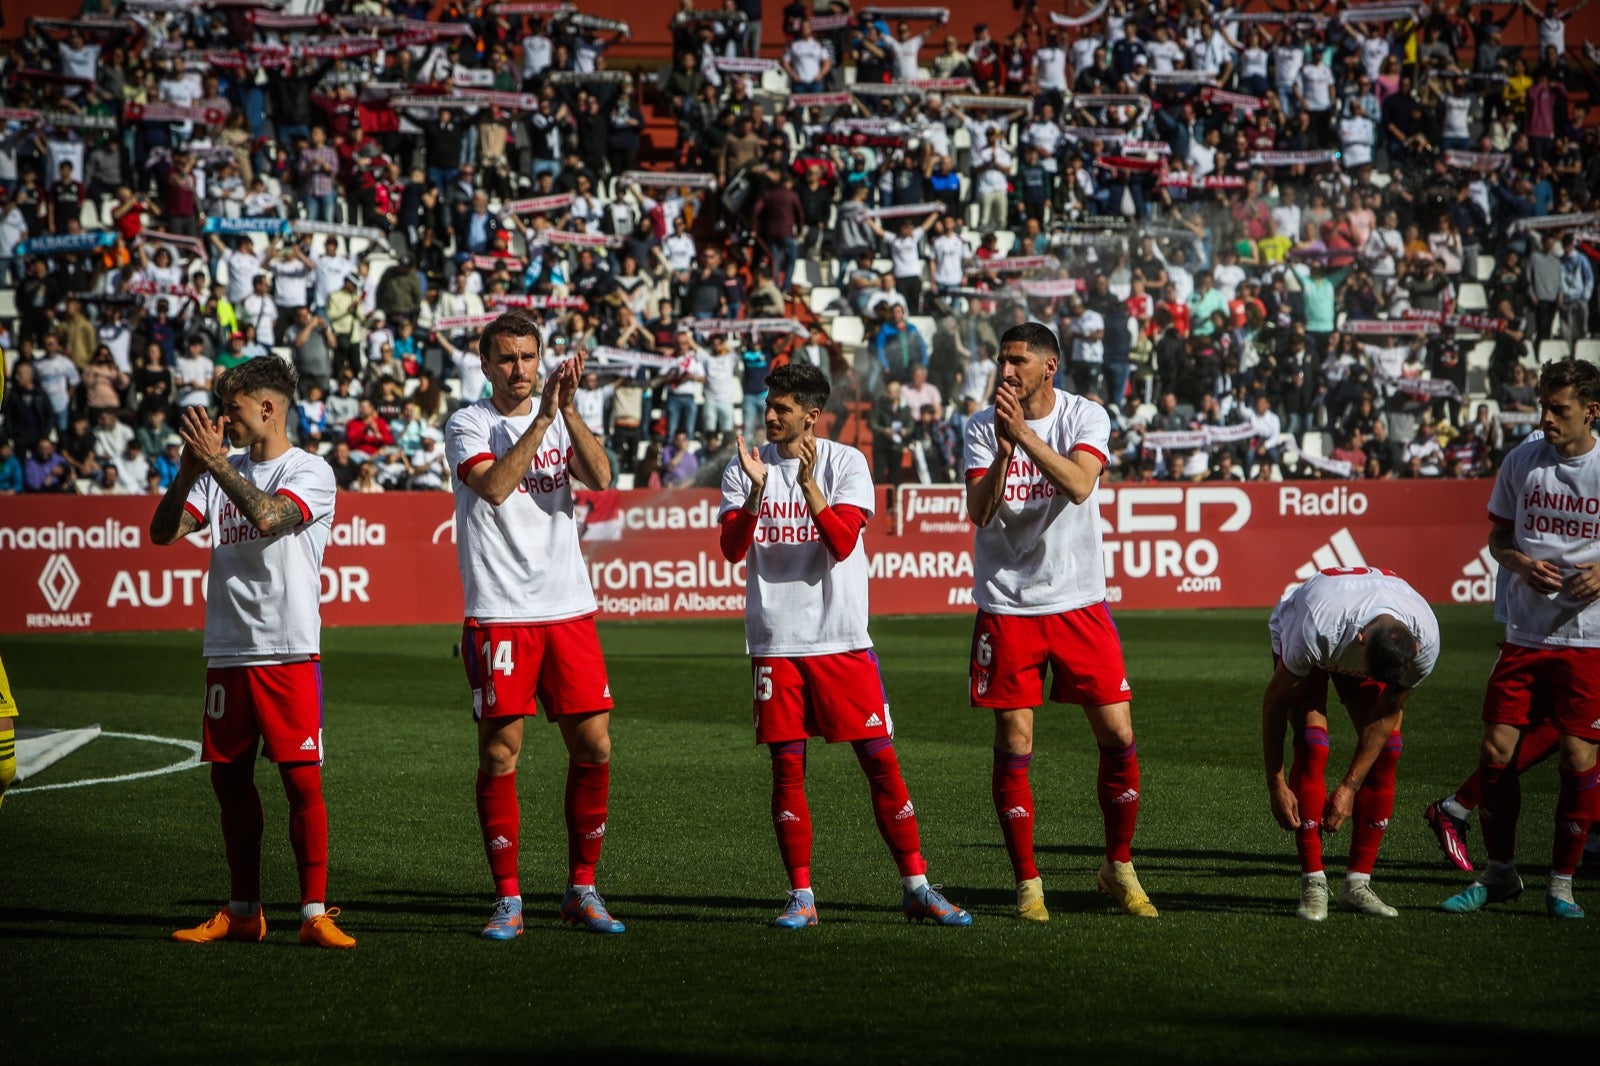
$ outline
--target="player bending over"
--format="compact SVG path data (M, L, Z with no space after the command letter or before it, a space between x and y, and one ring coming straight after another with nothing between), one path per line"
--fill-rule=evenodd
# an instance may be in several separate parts
M1339 909L1386 918L1399 915L1371 889L1371 874L1394 804L1395 769L1402 751L1401 720L1410 693L1432 671L1440 649L1437 622L1427 602L1399 577L1375 567L1322 570L1279 603L1268 620L1275 668L1262 704L1263 753L1272 813L1281 826L1294 832L1302 872L1299 916L1315 922L1326 919L1329 892L1322 857L1322 834L1336 832L1354 815L1346 881L1337 898ZM1330 796L1323 776L1329 753L1327 708L1329 678L1358 732L1349 768ZM1286 784L1283 769L1284 733L1292 726L1294 759Z
M576 410L574 398L582 370L582 353L558 365L535 399L542 345L539 321L522 311L507 311L485 329L478 346L491 396L456 411L446 426L446 456L457 477L454 485L457 550L465 603L462 655L471 689L478 739L477 811L497 900L482 936L506 941L520 935L524 926L518 872L520 813L515 774L526 717L536 714L539 703L559 728L569 754L565 806L569 861L568 884L559 909L563 920L597 933L622 933L625 926L611 917L595 888L595 873L606 828L610 772L609 716L613 705L594 617L597 607L580 549L571 478L597 490L608 487L611 472L605 453Z
M289 805L290 834L301 889L301 944L352 949L357 942L334 925L338 910L326 910L328 823L321 782L323 701L320 654L321 563L332 525L337 490L330 466L315 454L292 447L285 426L297 393L296 371L284 360L260 357L226 371L215 388L223 412L215 422L198 406L185 410L178 431L184 442L178 475L158 505L150 525L151 541L168 546L203 528L209 530L212 547L207 581L204 653L208 660L201 748L219 804L231 889L229 904L201 926L172 933L179 942L260 941L268 934L260 901L260 869L264 816L254 777L258 743L278 767Z
M1097 788L1105 825L1105 860L1097 873L1097 886L1135 917L1156 917L1158 913L1140 885L1130 857L1141 789L1128 684L1119 637L1107 606L1096 491L1109 446L1109 419L1101 405L1052 387L1061 356L1055 335L1038 323L1010 327L1001 338L995 405L973 416L965 430L967 509L976 526L974 600L978 607L969 665L971 705L995 712L993 800L1017 884L1017 916L1028 920L1049 921L1033 847L1034 804L1028 776L1033 750L1034 708L1043 701L1046 670L1053 674L1049 699L1082 705L1100 752Z
M1506 587L1506 638L1488 683L1483 712L1485 727L1480 755L1481 821L1489 865L1467 888L1443 902L1443 909L1461 914L1517 898L1524 886L1514 863L1516 824L1521 807L1517 749L1541 719L1558 729L1560 782L1555 811L1555 831L1545 910L1553 917L1582 918L1585 913L1573 898L1572 881L1600 800L1600 770L1595 766L1600 737L1600 603L1600 454L1591 428L1600 414L1600 367L1569 358L1543 367L1539 383L1542 440L1527 441L1505 456L1488 505L1492 524L1488 541Z
M739 436L737 458L728 464L722 480L721 549L728 561L748 558L746 633L752 663L756 741L769 746L772 762L772 814L779 850L791 883L788 904L772 925L792 930L818 924L811 875L812 826L804 786L807 738L850 742L868 781L876 823L902 875L902 907L908 919L952 926L970 926L971 915L948 902L927 880L915 813L894 751L892 721L868 629L868 564L861 533L874 508L874 487L861 452L813 435L829 393L829 384L815 366L789 363L766 377L765 444L758 453Z

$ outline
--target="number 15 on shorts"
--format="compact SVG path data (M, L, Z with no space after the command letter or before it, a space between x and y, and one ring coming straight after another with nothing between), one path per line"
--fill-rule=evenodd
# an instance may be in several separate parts
M759 730L761 709L761 705L772 698L774 690L772 675L773 667L764 665L756 665L753 670L753 716L755 725Z

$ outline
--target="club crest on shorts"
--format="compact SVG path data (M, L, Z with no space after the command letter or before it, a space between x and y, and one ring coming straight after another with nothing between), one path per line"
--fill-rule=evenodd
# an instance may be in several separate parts
M977 671L976 678L976 693L981 696L985 694L989 686L989 673L985 670Z

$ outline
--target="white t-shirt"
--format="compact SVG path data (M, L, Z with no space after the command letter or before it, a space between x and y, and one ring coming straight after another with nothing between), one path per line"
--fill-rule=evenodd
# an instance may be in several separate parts
M230 455L228 461L245 480L269 495L285 495L301 507L302 523L274 534L264 536L225 494L209 474L201 475L190 491L184 508L209 530L212 546L208 577L204 654L212 667L255 665L306 660L320 652L321 561L331 532L337 488L332 468L319 456L293 448L270 462L254 463L246 451Z
M603 438L605 434L605 408L615 391L613 386L605 385L593 389L579 388L574 393L574 405L585 425L596 435Z
M789 65L793 69L796 80L803 82L815 82L820 79L823 62L828 58L828 52L822 42L814 38L810 40L797 38L790 43L785 55Z
M1267 78L1270 53L1265 49L1249 45L1242 53L1241 58L1240 76L1244 78Z
M1104 352L1103 333L1105 329L1104 319L1098 312L1086 308L1076 319L1073 329L1073 362L1098 365L1104 362ZM1090 334L1102 333L1102 339L1097 340L1086 339Z
M894 274L898 278L922 276L921 234L918 230L907 236L893 235L886 240Z
M1354 169L1371 162L1373 157L1374 124L1370 118L1363 116L1352 116L1339 119L1338 128L1342 152L1342 162L1347 169Z
M1471 114L1473 106L1473 98L1469 96L1446 95L1442 102L1442 121L1441 136L1445 138L1471 138Z
M703 387L705 400L709 402L734 403L739 397L738 381L736 376L740 362L739 354L731 350L722 352L708 351L701 356L701 370L706 379Z
M355 273L355 263L346 256L322 254L314 258L316 282L316 292L319 305L325 306L332 293L339 290L346 275Z
M1033 58L1033 71L1041 89L1063 91L1067 89L1066 73L1067 57L1066 50L1058 46L1048 46L1037 49Z
M1387 36L1371 33L1360 41L1360 60L1364 71L1373 83L1377 82L1384 62L1391 53L1391 44Z
M908 81L917 77L918 55L924 42L924 35L918 34L903 40L884 40L879 42L884 46L894 74L894 81Z
M516 418L502 415L488 399L458 409L446 425L446 454L454 479L457 555L463 584L465 617L488 622L535 623L565 620L595 613L596 603L580 548L569 469L574 445L562 419L552 421L524 478L508 498L496 508L466 484L466 473L481 462L491 462L508 453L535 419L536 409Z
M1176 61L1184 57L1184 47L1170 38L1166 41L1153 40L1147 44L1146 49L1151 65L1152 73L1166 73L1174 70Z
M210 404L212 383L215 373L215 365L212 360L203 356L193 357L181 353L175 360L174 367L177 380L177 403L179 407L206 406Z
M62 67L62 73L68 76L95 81L98 61L101 53L101 46L97 44L87 43L81 48L72 48L64 41L58 44L58 51Z
M1297 82L1304 63L1304 49L1300 46L1280 46L1271 50L1276 73L1276 84L1281 85L1292 85Z
M942 286L960 286L965 278L964 264L971 254L969 246L963 239L952 234L945 234L934 239L932 243L932 255L934 266L934 279L936 284Z
M782 460L775 445L767 444L759 453L769 472L747 564L746 632L748 653L753 656L805 657L861 650L872 646L868 631L868 561L864 543L859 537L850 555L836 562L825 546L797 481L799 460ZM868 465L860 450L818 438L815 478L830 506L848 503L870 516L874 509L874 492ZM721 515L742 508L752 485L737 459L729 463L723 475Z
M274 290L275 301L280 308L292 310L308 304L308 285L311 268L299 259L280 260L273 268Z
M522 39L522 73L524 80L535 77L548 69L551 64L553 55L553 43L550 38L539 34L533 34Z
M1036 616L1073 610L1104 601L1106 595L1098 509L1094 496L1079 506L1058 491L1020 448L1013 452L1002 502L991 523L976 530L974 558L974 601L982 610L998 614ZM1102 406L1055 389L1055 406L1046 417L1027 423L1049 446L1064 457L1081 448L1104 463L1109 452L1110 421ZM968 476L980 476L987 471L997 452L994 408L989 406L967 422L963 443Z
M1600 446L1568 460L1542 439L1527 441L1507 454L1495 483L1488 510L1495 519L1511 522L1516 548L1536 560L1548 560L1558 565L1565 577L1574 574L1577 564L1600 562ZM1521 646L1600 647L1600 601L1582 602L1564 591L1549 595L1537 591L1523 579L1502 569L1499 583L1506 588L1506 642Z
M1305 109L1309 111L1318 112L1330 110L1332 106L1331 88L1333 81L1333 73L1330 67L1319 63L1306 65L1300 72L1300 90Z
M235 250L228 253L225 259L228 271L227 299L231 304L239 305L253 290L254 277L260 272L262 264L260 257L248 251Z
M1410 669L1400 678L1404 688L1414 688L1431 673L1440 652L1437 620L1425 599L1403 580L1373 566L1319 572L1281 601L1268 620L1273 652L1296 677L1306 677L1313 668L1336 674L1366 677L1365 650L1357 639L1361 630L1381 614L1393 615L1417 637L1420 647Z

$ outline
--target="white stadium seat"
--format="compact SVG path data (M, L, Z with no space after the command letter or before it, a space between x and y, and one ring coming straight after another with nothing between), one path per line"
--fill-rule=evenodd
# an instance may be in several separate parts
M1539 342L1538 353L1538 359L1541 364L1566 358L1572 348L1564 339L1548 338Z
M837 343L843 346L859 346L864 343L865 333L863 320L858 315L839 315L833 321L830 332L832 339Z
M909 321L921 334L925 342L931 344L936 331L936 323L934 318L930 316L910 316Z
M822 314L840 295L840 291L837 287L825 286L814 286L811 290L809 300L809 307L812 312Z
M1600 338L1591 337L1578 340L1576 347L1576 357L1587 361L1600 363Z
M1457 305L1461 312L1477 312L1486 310L1488 306L1485 288L1482 284L1474 282L1466 282L1459 285Z

